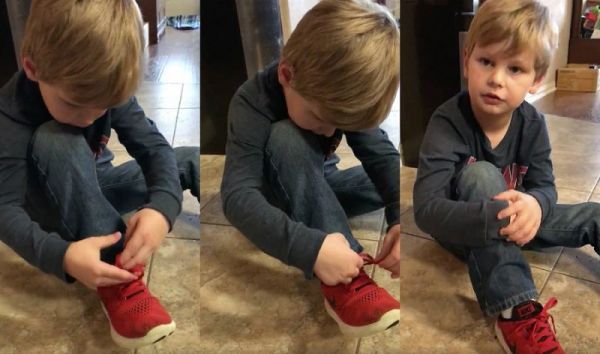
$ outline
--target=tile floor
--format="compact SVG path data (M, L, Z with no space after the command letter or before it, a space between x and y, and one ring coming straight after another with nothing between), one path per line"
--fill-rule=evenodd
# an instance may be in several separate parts
M78 284L68 285L31 267L5 245L0 243L0 334L0 354L39 353L134 353L116 346L110 337L108 324L95 293ZM136 353L198 353L200 307L197 300L200 268L199 217L199 202L187 191L184 196L183 210L173 229L154 256L146 272L147 282L151 291L161 300L176 322L178 328L173 335L155 345L141 349ZM163 59L162 72L171 71L170 75L163 75L161 82L145 81L137 96L147 115L155 121L159 129L173 146L190 145L199 146L199 88L198 79L189 79L189 71L177 70L180 61ZM115 154L115 165L131 159L114 134L108 145ZM159 45L169 43L170 35L178 38L181 34L167 27L167 32ZM167 50L153 48L155 55L175 56ZM183 34L189 40L199 36L197 32Z
M403 310L400 337L401 353L443 352L448 353L503 353L494 336L492 320L483 317L470 284L466 266L441 247L415 225L412 207L412 189L416 176L416 169L403 167L401 171L402 237L401 295ZM559 304L549 312L554 316L558 335L566 353L597 353L600 343L598 308L600 304L600 259L590 246L579 249L554 248L543 252L525 251L543 304L551 297L557 297ZM588 201L600 201L600 158L596 152L600 147L600 125L557 116L546 115L553 149L552 156L559 198L559 203L576 203Z
M337 326L325 311L317 281L305 281L301 272L263 253L252 244L226 220L222 212L219 190L224 164L224 155L202 155L201 160L201 257L200 304L202 316L200 323L201 341L201 352L213 353L393 353L397 351L400 335L396 327L386 333L361 339L348 339L341 335ZM376 254L385 231L383 209L372 213L351 219L351 227L355 236L371 254ZM390 278L388 272L370 267L369 271L376 281L398 299L400 291L398 281ZM399 143L399 105L397 101L390 116L382 126L388 133L396 147ZM338 149L342 161L339 167L346 168L360 163L343 142Z

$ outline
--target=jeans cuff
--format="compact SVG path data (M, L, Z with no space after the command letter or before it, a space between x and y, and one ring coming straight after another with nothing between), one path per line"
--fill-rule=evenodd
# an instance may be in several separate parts
M502 299L492 304L481 304L482 309L486 315L491 316L495 316L502 311L518 305L526 301L538 298L538 293L536 289L531 289L512 296L507 298Z

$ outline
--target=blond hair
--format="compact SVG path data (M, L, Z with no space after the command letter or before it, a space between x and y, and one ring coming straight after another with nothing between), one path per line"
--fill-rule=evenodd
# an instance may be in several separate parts
M28 18L21 50L21 57L29 57L34 64L37 79L60 88L76 103L91 104L97 107L113 107L123 102L133 95L139 85L143 68L142 64L144 45L143 24L139 8L134 0L33 0Z
M368 0L322 0L305 15L298 24L283 49L282 60L291 66L293 74L291 85L304 98L319 105L326 121L339 128L350 130L358 130L372 127L382 122L390 112L394 97L398 89L400 72L399 61L400 43L398 27L392 15L383 7Z
M534 69L538 80L547 72L554 51L556 47L556 29L550 18L548 8L534 0L488 0L478 10L470 26L465 43L465 54L468 59L476 44L482 47L506 41L505 52L510 56L529 48L535 53Z

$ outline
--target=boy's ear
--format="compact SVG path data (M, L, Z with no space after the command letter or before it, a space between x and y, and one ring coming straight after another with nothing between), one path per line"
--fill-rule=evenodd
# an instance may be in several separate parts
M533 85L529 88L528 92L531 94L535 94L541 86L543 81L545 77L545 75L544 75L540 77L536 79L535 78Z
M280 84L284 87L287 87L291 85L291 81L293 80L293 71L291 67L284 61L280 61L279 65L278 66L278 80Z
M22 63L23 69L26 75L30 80L34 81L38 81L36 74L36 71L35 66L32 60L28 57L23 57L22 59Z

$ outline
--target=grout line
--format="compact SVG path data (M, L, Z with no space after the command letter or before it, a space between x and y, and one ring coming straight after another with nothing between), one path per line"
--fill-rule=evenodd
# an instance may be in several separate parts
M360 349L361 341L362 338L358 338L356 345L355 354L359 354L360 353Z
M177 132L178 123L180 118L181 106L182 98L183 94L183 90L184 84L182 83L180 83L181 87L180 88L180 93L179 100L177 108L177 119L176 119L174 128L172 142L171 141L171 146L174 146L176 134Z
M576 276L566 273L558 271L554 271L553 273L555 274L559 274L570 278L594 284L600 285L600 281L591 280Z

